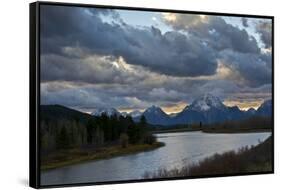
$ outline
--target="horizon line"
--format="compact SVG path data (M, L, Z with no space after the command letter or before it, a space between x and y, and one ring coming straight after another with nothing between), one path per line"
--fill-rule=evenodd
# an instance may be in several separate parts
M109 109L113 108L117 110L118 112L123 113L130 113L134 111L138 111L143 112L149 108L153 106L160 108L165 114L169 115L173 114L177 114L181 112L187 107L192 104L185 104L185 107L177 112L169 112L165 111L165 106L161 106L163 107L154 104L145 108L140 109L136 108L128 108L130 109L123 108L123 109L112 107L107 107L89 108L81 108L70 106L65 105L61 104L53 103L55 104L40 104L40 106L49 105L53 105L53 106L57 105L58 106L63 106L72 109L82 112L90 114L94 111L98 109ZM241 111L247 111L250 109L258 110L257 109L266 101L271 100L273 99L266 99L268 100L263 100L261 104L260 102L260 105L256 107L249 107L245 109L244 107L244 109L240 107L238 106L240 105L226 105L224 100L222 103L224 103L222 104L229 108L232 107L239 107L237 108ZM85 111L87 110L92 110L90 111ZM128 111L125 111L126 110Z

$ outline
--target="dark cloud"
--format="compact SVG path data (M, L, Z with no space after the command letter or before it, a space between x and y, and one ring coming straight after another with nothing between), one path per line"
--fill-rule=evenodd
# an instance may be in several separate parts
M237 70L246 81L245 87L246 86L255 86L255 87L271 83L271 79L272 73L271 67L268 67L268 63L265 61L270 61L269 58L264 58L263 56L256 54L245 54L237 52L229 51L225 51L221 53L221 55L222 59L234 69Z
M267 48L271 48L272 46L272 25L271 21L270 21L265 20L261 21L257 24L256 29L256 30L260 36L263 43L264 43L266 49Z
M97 84L102 83L111 83L126 84L135 82L143 80L148 77L149 73L142 69L136 66L131 66L131 67L120 58L116 58L111 56L103 56L93 55L82 58L73 57L69 57L53 54L49 54L45 55L41 55L41 82L54 81L71 81L89 83ZM80 51L75 49L72 51Z
M248 23L248 19L244 17L242 19L241 17L242 25L245 27L249 27Z
M198 36L203 41L212 47L219 51L226 49L231 49L243 53L259 53L260 50L255 39L251 36L243 29L242 30L230 24L226 23L225 20L218 16L206 16L202 17L202 15L194 15L176 14L176 19L170 20L164 19L165 22L170 25L177 30L181 30L185 31L191 35ZM189 21L192 20L192 22Z
M143 97L139 94L138 96L134 96L134 88L129 88L123 87L116 85L109 88L102 86L81 87L63 88L52 90L50 90L55 88L50 86L59 85L55 83L52 84L48 83L41 83L41 104L61 104L70 107L89 108L93 109L103 107L114 107L120 109L125 108L138 109L142 108L146 108L152 104L146 102L145 97ZM142 97L141 100L137 97Z
M184 102L189 103L197 97L201 96L207 92L211 93L219 97L223 100L230 97L236 100L247 100L252 101L258 98L269 98L271 93L271 85L264 85L261 87L245 87L237 85L234 81L218 80L181 81L176 81L170 80L161 84L153 85L123 85L125 86L115 85L86 86L80 85L66 87L66 84L61 85L60 83L41 83L41 104L61 104L74 108L93 109L101 107L114 107L120 109L144 109L152 105L165 106L174 104L178 102Z
M195 98L208 92L216 95L224 99L235 94L246 93L250 96L262 92L267 96L270 90L268 86L271 82L271 67L272 59L271 52L261 52L256 40L251 36L247 32L227 23L220 17L180 16L175 20L165 21L176 30L163 33L156 27L134 27L125 23L115 11L111 10L82 8L44 5L41 9L41 95L42 104L62 104L70 107L87 108L109 107L139 109L143 109L153 104L161 106L170 105L183 101L190 102ZM257 29L264 43L267 38L268 26L261 25ZM103 17L110 17L110 21L104 22ZM227 69L219 72L220 65L223 65L221 69Z
M225 61L233 72L237 72L242 79L238 81L244 81L246 86L257 86L271 83L271 71L272 59L271 52L266 53L262 53L255 38L249 35L247 31L234 26L226 22L223 18L216 16L191 16L177 13L175 19L164 19L165 22L177 30L181 30L191 35L197 36L212 48L216 50L216 57ZM257 29L260 33L262 39L268 48L271 43L271 35L271 27L268 22L260 22ZM242 17L243 26L248 26L247 19Z
M214 74L217 66L215 55L212 49L204 45L199 38L188 38L184 35L178 32L170 32L163 35L159 29L153 27L141 29L122 24L111 24L105 23L99 18L97 14L90 14L84 9L65 7L42 7L41 26L42 30L41 34L42 53L64 53L64 48L69 47L78 46L89 52L102 55L121 56L130 64L139 65L146 67L155 72L171 75L184 76L189 76L210 75ZM96 9L91 9L91 12L94 13Z
M267 52L260 54L260 59L266 63L267 67L271 70L272 70L272 55L271 51L269 52Z
M113 96L113 94L108 94L104 93L101 91L93 91L93 89L65 89L67 90L63 90L56 92L47 92L42 90L41 95L42 93L42 99L41 104L61 104L69 107L82 108L91 108L91 109L107 107L114 107L119 109L126 108L144 108L149 106L150 105L146 102L133 97Z

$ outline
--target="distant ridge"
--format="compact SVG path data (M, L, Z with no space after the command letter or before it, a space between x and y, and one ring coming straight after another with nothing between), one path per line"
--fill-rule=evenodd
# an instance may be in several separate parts
M224 105L221 100L217 97L210 94L206 94L193 101L190 105L185 107L182 111L176 114L169 115L164 112L161 108L154 105L148 108L143 112L138 111L136 110L129 113L125 112L120 113L117 109L113 108L103 108L97 109L91 114L83 113L79 111L59 105L41 105L40 108L41 117L44 119L53 118L60 118L71 119L75 118L82 121L86 121L94 116L100 116L103 114L110 116L116 115L117 116L131 116L135 121L139 121L141 116L144 115L148 123L154 125L160 125L165 126L183 124L202 123L208 124L218 122L222 122L228 120L240 120L248 118L254 116L271 116L272 112L272 100L267 100L256 110L252 108L246 111L241 110L236 106L229 107Z
M88 121L88 120L92 118L93 117L89 114L78 111L74 109L69 108L61 105L41 105L40 108L40 116L41 120L54 120L61 119L74 120L78 120L84 123Z
M161 108L156 106L152 106L146 109L143 113L147 120L150 124L167 126L168 125L186 124L197 123L201 122L202 123L211 123L220 122L228 120L239 120L248 118L252 116L270 116L272 112L272 101L270 100L266 101L256 110L252 108L246 111L240 110L238 106L229 107L223 104L221 100L217 97L211 94L206 94L194 100L191 104L187 106L180 112L176 114L170 115L166 114ZM140 116L138 117L134 117L135 120L138 120Z

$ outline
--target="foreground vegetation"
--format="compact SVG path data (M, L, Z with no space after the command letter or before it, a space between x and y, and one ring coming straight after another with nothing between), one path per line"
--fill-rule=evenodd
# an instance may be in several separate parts
M198 176L203 176L227 174L240 174L247 173L264 172L268 172L272 171L272 137L269 137L268 139L256 146L242 148L237 151L232 151L226 152L222 154L216 154L201 161L199 163L184 167L179 169L177 168L170 170L163 168L153 173L146 172L143 177L146 178L162 178L175 177Z
M109 158L116 156L150 150L163 146L163 143L158 142L153 133L170 132L196 131L201 130L204 132L214 132L218 133L223 132L227 133L238 132L255 132L265 130L271 130L271 128L266 126L271 126L271 119L264 117L251 118L241 121L228 121L221 123L209 125L205 125L201 123L185 125L178 125L170 127L164 129L160 126L150 126L143 115L138 123L134 122L130 116L120 116L114 115L109 117L106 114L96 117L58 105L51 106L41 106L40 117L40 136L41 158L41 169L46 170L78 163L85 161ZM232 152L228 154L236 156L239 153ZM182 170L191 170L191 168L186 168ZM245 149L243 153L251 150Z
M50 169L72 164L88 160L92 160L108 158L115 156L149 150L162 146L164 145L156 141L156 137L151 132L147 125L145 117L141 117L140 122L136 123L133 120L129 115L125 117L116 115L110 116L103 114L99 117L95 117L81 112L57 105L51 106L41 106L40 134L41 158L41 169Z

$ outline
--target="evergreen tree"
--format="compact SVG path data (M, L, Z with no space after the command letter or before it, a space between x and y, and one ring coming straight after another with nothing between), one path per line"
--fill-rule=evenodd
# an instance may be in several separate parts
M146 119L144 115L142 115L140 119L140 126L142 127L146 127L147 123Z
M63 126L60 131L57 137L57 145L58 149L62 149L69 148L70 143L70 139L65 126Z
M93 142L93 136L95 125L94 119L90 119L87 123L86 127L87 129L87 143L90 144Z

